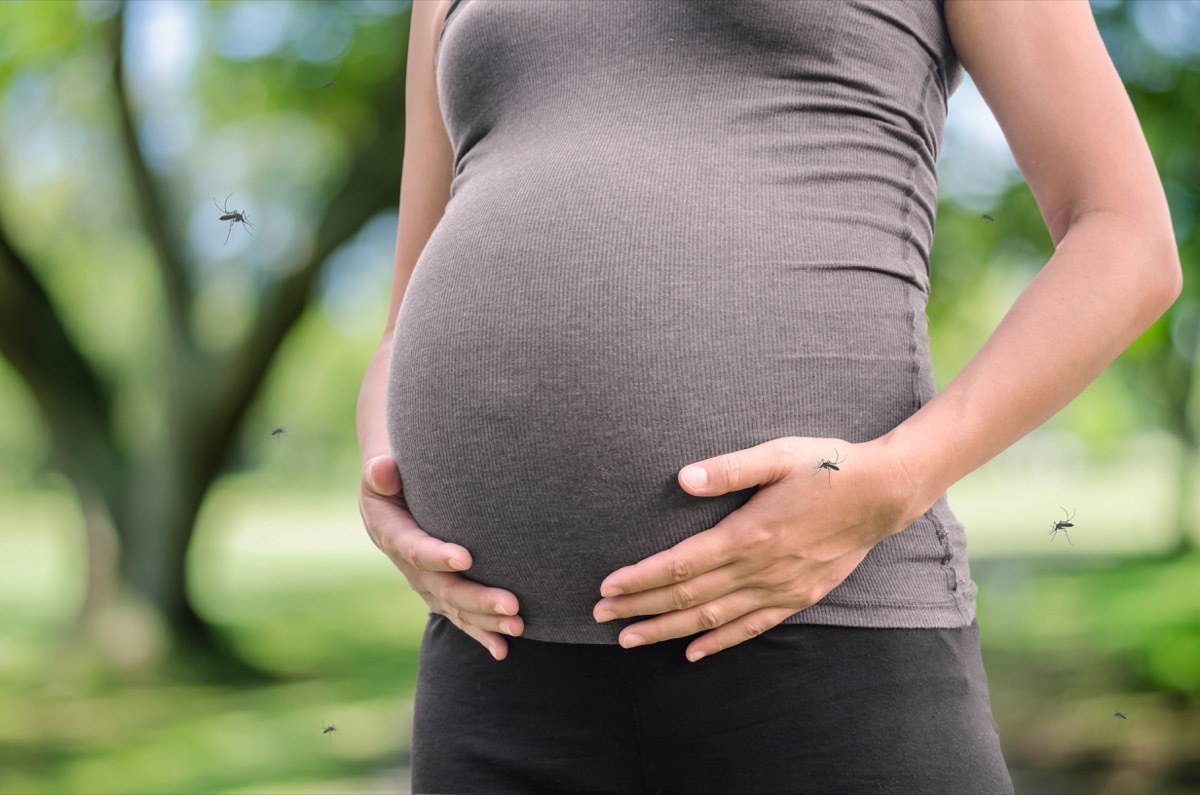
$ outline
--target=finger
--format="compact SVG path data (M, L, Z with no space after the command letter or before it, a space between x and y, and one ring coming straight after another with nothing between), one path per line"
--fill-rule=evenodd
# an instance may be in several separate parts
M771 594L758 589L742 589L736 592L686 610L664 614L649 620L636 623L624 628L619 635L619 644L625 648L633 648L675 638L687 637L702 632L715 629L763 607L764 601Z
M410 528L400 531L400 536L397 540L400 552L404 559L419 569L432 572L456 572L468 570L473 562L468 550L459 545L442 541L430 536L414 524Z
M468 582L457 574L425 574L419 577L410 579L410 585L426 603L431 611L446 617L459 627L473 626L479 629L511 636L520 636L524 630L523 618L503 611L509 608L496 609L498 600L488 601L485 609L478 611L465 609L457 604L454 598L445 598L450 589L447 584L452 580L462 581L477 590L496 592L509 597L511 602L516 600L510 593Z
M398 566L410 566L426 571L463 571L469 568L473 562L469 551L460 545L441 541L429 535L416 523L410 512L390 498L373 496L368 492L364 492L360 501L360 508L365 526L375 543Z
M524 627L523 620L519 617L513 617L498 615L494 613L476 613L460 611L458 617L462 626L471 626L486 631L514 637L519 636L523 633Z
M705 634L689 644L686 654L688 660L694 662L758 636L767 630L777 625L798 611L790 608L772 607L752 611Z
M678 476L679 484L691 493L704 496L713 496L779 481L788 475L796 465L791 437L784 437L765 442L756 446L695 462L681 469Z
M675 546L612 573L601 583L600 592L602 596L609 597L638 592L688 581L763 549L775 542L776 534L768 529L756 526L738 527L736 522L746 520L735 512L711 528L686 539Z
M428 585L438 587L440 598L455 609L478 614L488 614L496 616L516 616L519 612L519 604L515 594L504 589L483 585L456 574L436 574L437 579Z
M719 598L736 590L744 584L741 565L733 563L705 573L693 579L667 586L621 596L603 598L594 607L593 616L599 622L638 616L653 616L687 609Z
M482 645L497 661L502 660L507 656L508 645L504 637L496 633L487 631L470 625L460 626L456 624L463 631Z
M394 496L400 493L402 485L398 469L393 458L386 456L376 456L365 462L363 469L363 486L382 496Z

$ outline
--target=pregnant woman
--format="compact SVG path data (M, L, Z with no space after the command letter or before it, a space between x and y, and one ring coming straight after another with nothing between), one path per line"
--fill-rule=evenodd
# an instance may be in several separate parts
M1174 301L1182 278L1165 199L1139 124L1083 0L1057 3L941 0L737 0L423 0L414 4L409 52L407 123L394 289L386 333L364 379L357 421L365 469L360 504L368 532L430 606L416 689L412 767L417 792L1010 792L980 657L964 532L944 497L947 488L1061 409ZM967 69L996 115L1038 203L1057 250L980 352L943 392L935 395L925 331L939 152L948 101Z

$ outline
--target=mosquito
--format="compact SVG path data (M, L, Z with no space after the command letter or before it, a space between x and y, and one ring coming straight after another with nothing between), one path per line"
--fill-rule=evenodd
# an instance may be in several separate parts
M276 427L271 431L270 435L273 437L277 437L282 435L286 433L285 429L281 427Z
M331 724L327 725L322 721L322 735L333 735L331 734L337 731L336 726Z
M990 221L994 221L994 217L989 214L985 213L980 216L984 220Z
M835 447L835 459L831 461L823 458L817 466L813 468L815 474L822 470L829 472L830 486L831 484L831 475L832 471L840 471L839 464L845 461L845 458L841 458Z
M1056 534L1060 529L1067 538L1069 544L1073 546L1073 542L1071 542L1067 532L1067 528L1075 527L1072 522L1075 514L1073 511L1065 520L1060 520L1052 522L1052 528L1049 532L1052 536L1052 541ZM1063 507L1064 516L1067 512Z
M235 223L241 223L248 235L253 236L246 227L255 225L248 221L248 217L244 211L230 210L227 207L228 200L232 197L232 193L226 198L225 207L218 205L217 208L222 214L218 220L230 222L229 229L224 245L228 243L229 236ZM214 204L216 206L215 197L213 197Z
M338 85L337 81L329 81L321 87L324 89L329 89L337 86Z
M1118 718L1123 720L1127 720L1127 716L1121 711L1117 711L1113 713L1113 718Z

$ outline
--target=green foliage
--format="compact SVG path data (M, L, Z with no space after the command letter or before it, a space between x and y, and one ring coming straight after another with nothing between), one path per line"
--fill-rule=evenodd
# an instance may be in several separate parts
M246 457L235 445L277 352L308 308L332 300L343 317L351 304L376 309L387 284L395 229L381 236L380 214L394 218L404 141L404 78L409 5L398 2L121 4L114 7L71 6L79 36L50 58L37 20L20 34L40 43L0 91L3 131L0 143L0 266L5 298L0 350L38 402L11 401L20 410L37 405L36 419L48 427L46 452L85 503L89 540L116 532L116 555L91 556L96 563L115 557L122 584L150 602L172 631L172 645L212 646L187 596L185 560L195 517L215 479ZM303 433L320 468L350 471L354 437L344 432L366 357L336 360L337 385L313 385L284 399L314 405L327 424L324 448L313 444L323 433ZM229 208L253 220L238 229L217 218ZM19 6L17 25L41 8ZM108 577L93 567L92 581Z
M1083 646L1119 663L1123 671L1121 684L1151 691L1176 694L1200 703L1200 599L1193 584L1200 580L1200 554L1169 560L1115 561L1108 564L1091 564L1073 571L1036 575L1031 606L1018 622L1010 616L997 622L1000 629L989 630L991 642L1012 652L1019 649L1049 654L1068 652ZM1004 594L994 594L980 620L988 627L988 611L1002 609Z
M1193 739L1200 733L1200 594L1194 586L1200 574L1200 554L1166 560L1134 559L1047 564L1010 560L987 561L973 572L981 587L979 621L994 710L1009 766L1018 774L1018 791L1075 792L1194 792L1200 784L1200 750ZM1124 721L1113 717L1118 710L1128 717Z
M333 792L401 789L407 744L417 648L426 613L424 605L355 525L353 502L301 489L264 493L256 483L217 492L203 520L194 564L203 571L194 579L198 601L242 654L279 678L249 687L222 683L196 660L169 669L114 671L96 659L87 647L65 641L59 633L70 625L78 599L82 561L69 554L79 548L67 529L75 522L67 495L7 496L0 500L0 715L0 793L177 793L242 791ZM108 629L112 641L137 646L138 636L116 621ZM338 727L331 737L321 732L328 723ZM358 543L339 544L339 532Z
M100 10L100 6L112 4L93 3L90 9L82 4L56 3L40 3L35 0L17 0L0 4L0 90L6 87L15 75L22 72L47 70L55 67L64 52L78 51L87 41L88 28L84 23L84 13L90 10Z
M230 352L254 321L259 301L272 279L296 267L356 147L376 129L380 83L401 68L407 56L407 2L188 3L165 15L158 4L131 4L125 53L130 95L149 168L169 190L161 208L169 234L182 238L185 264L196 287L193 331L204 350ZM163 437L167 413L161 403L165 313L156 256L135 209L137 187L129 182L117 119L108 48L116 3L0 3L0 207L13 236L30 256L68 334L115 393L116 422L121 440L134 451L155 446ZM0 403L14 427L0 431L1 460L0 479L29 480L47 467L48 447L38 431L40 419L7 364L0 361ZM380 276L351 296L361 310L377 308L389 275L391 244L379 247L359 248L346 267L368 267ZM312 404L344 407L370 354L365 333L342 369L360 373L321 385ZM302 419L289 407L293 423L320 424L319 436L340 438L340 460L352 453L354 439L343 432L347 414L319 411ZM253 242L239 228L224 246L225 228L211 203L233 192L232 207L246 209L257 225ZM309 334L312 358L322 358L321 348L346 343ZM187 20L185 35L163 19ZM168 34L176 44L152 42Z

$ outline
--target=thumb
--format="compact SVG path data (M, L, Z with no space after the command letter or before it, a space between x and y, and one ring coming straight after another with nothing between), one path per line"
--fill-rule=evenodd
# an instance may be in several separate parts
M715 496L781 480L792 471L791 456L787 438L772 440L753 447L714 457L688 465L681 469L678 477L680 485L690 493L701 496Z
M393 496L401 492L401 482L399 472L394 460L389 456L376 456L365 462L363 469L363 483L365 487L382 496Z

